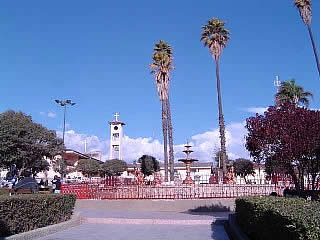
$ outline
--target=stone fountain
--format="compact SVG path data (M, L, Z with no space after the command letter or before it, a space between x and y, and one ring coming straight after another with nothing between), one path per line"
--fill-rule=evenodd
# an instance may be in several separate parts
M191 170L190 167L192 163L198 161L198 160L190 158L190 155L193 151L189 149L192 147L187 141L187 144L185 146L185 150L183 151L186 155L186 159L180 159L177 161L183 162L186 166L186 177L184 181L182 182L185 184L193 184L194 182L191 177L190 174Z

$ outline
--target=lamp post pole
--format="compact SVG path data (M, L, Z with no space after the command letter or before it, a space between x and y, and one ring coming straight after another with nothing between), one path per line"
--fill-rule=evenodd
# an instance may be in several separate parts
M66 105L64 105L64 117L63 130L63 145L64 143L65 129L66 117Z
M73 106L76 104L77 103L75 103L68 99L69 100L60 100L56 99L55 102L61 106L64 107L64 115L63 130L63 145L64 143L65 133L66 117L66 108L68 105Z

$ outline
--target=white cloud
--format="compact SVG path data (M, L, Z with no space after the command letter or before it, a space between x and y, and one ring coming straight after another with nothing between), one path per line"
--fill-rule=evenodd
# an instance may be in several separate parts
M158 139L154 139L150 137L129 138L129 136L124 136L123 141L123 158L128 162L136 160L144 154L152 155L162 161L163 159L163 146ZM109 159L109 140L103 140L97 137L78 133L73 130L68 130L65 134L65 141L66 147L82 152L84 151L84 142L87 141L87 151L101 151L103 156L103 160ZM211 161L215 150L216 150L220 147L219 129L215 129L210 131L209 131L192 136L190 143L193 147L194 152L191 156L202 161ZM226 127L226 142L229 158L234 159L240 157L248 157L249 155L244 146L245 140L246 130L243 123L232 123ZM182 151L184 150L184 143L174 145L175 159L177 160L186 156ZM62 131L57 131L58 136L62 137Z
M265 111L267 111L268 107L249 107L251 108L247 108L244 110L250 113L253 113L264 114Z
M87 143L87 151L101 151L103 155L103 159L108 159L106 158L108 151L109 141L105 141L100 139L96 136L89 136L85 134L76 133L74 130L69 130L65 132L65 142L66 148L69 148L80 152L84 152L84 150L85 140ZM62 138L62 131L57 131L57 135Z
M211 161L215 151L220 148L220 139L219 128L200 134L198 134L192 137L194 148L194 155L198 158L203 161ZM245 140L246 130L244 126L246 124L244 123L232 123L226 127L226 144L228 155L231 159L235 159L241 157L249 158L249 153L245 150Z
M56 118L56 113L52 112L46 112L48 113L44 112L40 112L40 115L45 116L51 118Z
M55 118L56 117L56 113L52 112L48 112L47 116L50 118Z

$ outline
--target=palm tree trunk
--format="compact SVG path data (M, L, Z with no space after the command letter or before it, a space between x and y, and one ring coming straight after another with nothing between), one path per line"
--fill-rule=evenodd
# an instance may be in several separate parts
M170 175L170 181L174 181L174 159L173 142L173 138L171 117L170 102L169 98L169 94L168 93L167 106L167 115L168 131L169 149L169 157Z
M162 100L162 125L163 131L164 143L163 141L164 147L164 158L165 182L168 182L168 160L167 139L168 132L167 125L167 118L166 109L167 111L166 105L166 101L164 100Z
M320 77L320 65L318 55L317 50L313 36L311 26L309 25L307 25L310 37L312 44L315 57L318 70L319 75Z
M222 100L220 83L219 66L219 60L216 60L216 70L217 88L218 101L219 117L219 126L220 136L221 154L223 170L224 175L225 175L227 171L226 166L226 149L225 130L224 119L222 107Z

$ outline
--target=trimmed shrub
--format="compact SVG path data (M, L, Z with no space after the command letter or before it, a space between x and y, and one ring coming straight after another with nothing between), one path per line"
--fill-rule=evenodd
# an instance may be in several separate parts
M273 240L277 239L304 240L320 240L320 203L312 201L307 201L303 199L289 199L277 197L250 197L248 198L236 199L236 218L239 225L251 240Z
M311 200L314 200L319 201L320 199L320 191L318 190L306 190L298 192L298 191L294 189L290 189L286 188L283 192L283 196L288 197L300 197L306 199L311 198Z
M73 211L75 203L75 195L46 194L24 194L26 195L4 196L5 195L0 196L0 237L11 235L39 228L69 220Z

